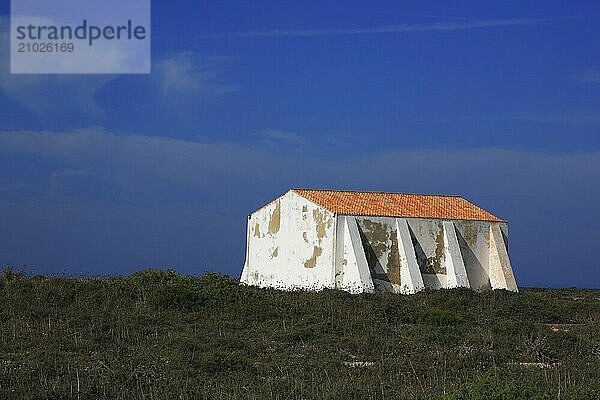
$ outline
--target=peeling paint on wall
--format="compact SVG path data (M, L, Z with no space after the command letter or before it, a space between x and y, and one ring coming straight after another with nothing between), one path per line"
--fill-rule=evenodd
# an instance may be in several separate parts
M277 200L275 204L275 208L272 213L270 217L268 228L268 233L273 235L279 232L281 219L281 205L279 200Z
M442 223L437 221L433 222L424 221L418 224L410 223L416 230L410 229L412 241L420 271L423 274L437 275L440 274L446 274L446 270L443 263L444 259L444 244Z
M258 223L256 223L254 229L254 236L256 237L260 237L260 227Z
M325 215L323 211L319 209L313 209L313 217L315 221L316 225L317 238L320 239L324 238L326 234L326 230L331 227L333 221L331 217L325 221Z
M444 252L444 238L443 231L441 223L439 226L440 228L437 235L435 242L436 243L435 252L434 256L429 258L428 260L435 274L446 274L446 269L443 263L445 257Z
M383 223L377 222L367 219L363 219L359 225L367 241L367 245L372 249L375 258L370 261L369 264L374 266L383 255L387 249L388 233L386 228Z
M397 230L391 227L395 224L395 219L385 218L372 219L364 218L358 219L362 245L373 282L378 289L384 291L397 291L401 280L401 265L398 245Z
M317 246L314 246L313 253L311 258L305 261L304 266L307 268L314 268L316 265L317 259L322 253L322 248Z
M463 227L463 236L466 242L469 246L474 247L477 245L478 238L480 230L476 222L467 221L463 221L462 225ZM489 242L489 236L488 239Z
M392 229L391 234L391 246L390 251L388 255L387 266L387 274L391 283L397 285L401 285L401 271L400 258L398 244L397 231Z

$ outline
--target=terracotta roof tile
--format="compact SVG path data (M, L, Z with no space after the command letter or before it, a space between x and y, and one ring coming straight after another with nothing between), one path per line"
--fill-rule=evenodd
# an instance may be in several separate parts
M331 190L292 189L294 192L336 214L374 216L387 216L411 218L425 218L486 221L499 222L504 221L485 210L458 196L411 194L379 192L366 192Z

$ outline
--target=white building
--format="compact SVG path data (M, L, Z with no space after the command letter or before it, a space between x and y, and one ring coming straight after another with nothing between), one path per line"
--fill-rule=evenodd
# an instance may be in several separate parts
M248 217L246 261L241 276L241 282L251 285L289 290L335 288L355 293L381 291L409 294L425 289L467 287L479 291L494 289L518 290L507 251L508 223L460 197L452 196L322 190L293 189L254 212Z

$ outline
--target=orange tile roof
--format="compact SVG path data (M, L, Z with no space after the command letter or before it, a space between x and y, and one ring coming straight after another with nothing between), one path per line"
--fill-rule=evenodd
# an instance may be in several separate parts
M292 191L309 200L336 214L374 216L388 216L395 217L470 220L502 222L503 220L459 196L413 194L378 192L367 192L332 190L292 189Z

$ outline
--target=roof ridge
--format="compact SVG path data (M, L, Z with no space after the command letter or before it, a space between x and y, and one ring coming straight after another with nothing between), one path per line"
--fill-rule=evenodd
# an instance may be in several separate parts
M402 192L376 191L360 190L338 189L322 189L300 188L291 188L290 191L297 191L302 190L306 191L329 192L334 192L357 193L363 193L386 194L392 194L409 195L422 196L449 197L460 198L464 200L469 201L465 198L459 195L443 194L428 194L424 193Z

